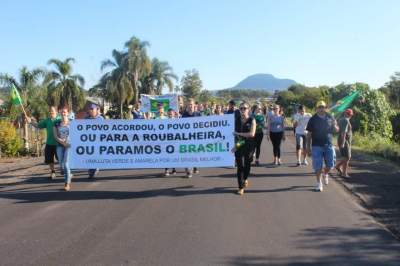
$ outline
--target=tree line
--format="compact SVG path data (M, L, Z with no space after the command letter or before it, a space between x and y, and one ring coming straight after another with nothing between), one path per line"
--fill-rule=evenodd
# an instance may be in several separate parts
M352 107L355 112L353 120L353 129L364 135L370 135L377 134L382 137L400 142L400 72L396 72L384 86L378 89L371 89L368 84L363 83L347 84L343 83L333 87L325 86L309 87L299 84L295 84L291 86L286 90L277 93L277 103L284 107L286 116L291 116L296 110L297 106L301 104L305 106L310 110L314 110L315 104L318 100L323 100L332 106L356 89L360 91L359 97L353 102Z

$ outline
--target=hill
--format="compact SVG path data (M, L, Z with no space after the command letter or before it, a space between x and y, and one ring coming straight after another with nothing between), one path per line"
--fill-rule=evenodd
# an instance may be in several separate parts
M277 78L270 74L257 74L249 76L240 82L235 86L231 89L260 89L269 91L273 93L276 90L283 90L296 83L296 81L289 79L281 79Z

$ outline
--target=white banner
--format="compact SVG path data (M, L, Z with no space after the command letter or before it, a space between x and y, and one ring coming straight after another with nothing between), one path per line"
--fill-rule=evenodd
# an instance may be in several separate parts
M169 108L171 108L175 111L178 112L179 110L179 106L178 95L176 94L155 95L151 95L141 94L141 107L140 111L145 112L157 112L157 104L162 103L164 107L165 112L167 112Z
M234 166L234 154L230 152L234 144L234 115L224 115L222 116L213 116L173 119L141 120L98 120L92 119L72 121L70 125L70 140L71 144L70 155L70 165L72 169L87 169L156 168L219 167Z

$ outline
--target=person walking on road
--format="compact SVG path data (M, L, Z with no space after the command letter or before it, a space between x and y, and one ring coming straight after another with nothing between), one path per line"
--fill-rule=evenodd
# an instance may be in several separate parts
M61 119L58 117L57 106L49 106L49 118L42 120L38 122L34 121L32 118L28 117L26 118L28 123L32 124L34 127L42 129L46 128L46 136L47 134L45 149L44 151L45 155L45 164L48 164L50 169L50 174L49 179L56 179L55 167L54 166L55 162L54 157L58 160L56 151L57 147L57 142L55 138L54 139L53 128L55 123Z
M65 183L64 188L65 192L70 190L71 176L71 171L69 165L69 150L70 146L69 139L69 114L68 107L63 107L61 110L61 121L55 122L53 129L53 133L54 137L58 143L58 145L56 149L59 162L61 169L63 170Z
M162 108L159 108L159 112L157 112L161 115L157 116L156 115L156 119L175 119L175 111L171 108L168 109L167 116L165 116L163 112L164 108L163 104L161 103ZM164 175L166 177L170 175L170 174L174 175L176 174L176 170L174 167L170 173L168 168L165 168Z
M277 165L281 165L281 144L285 139L285 120L283 115L281 114L279 105L274 105L273 109L273 113L269 116L268 121L268 125L269 137L271 141L273 146L273 150L274 160L273 164Z
M183 118L194 117L201 116L201 114L199 112L195 111L196 105L195 107L195 103L193 99L188 99L188 100L185 112L183 112L182 117ZM191 178L193 175L194 172L196 174L200 172L198 170L195 166L192 170L192 168L186 168L186 176L187 178Z
M311 118L311 114L307 113L305 108L302 104L298 108L298 112L294 117L294 123L293 125L295 129L296 147L297 162L297 166L304 165L308 165L307 159L306 146L306 136L307 132L306 129L308 122Z
M348 178L349 176L348 174L349 162L351 158L351 153L352 131L352 126L350 120L353 115L353 109L347 109L344 113L342 118L338 121L339 128L338 143L341 159L336 166L337 171L339 172L340 176Z
M322 177L324 177L324 182L327 186L329 182L329 172L335 165L335 151L332 143L333 133L338 131L336 120L331 115L326 112L327 107L325 101L319 101L317 104L317 113L311 117L306 128L307 132L307 153L312 156L313 168L316 174L317 183L316 190L322 192L323 188ZM325 167L322 166L325 162Z
M252 115L254 118L256 122L255 144L255 166L260 166L259 159L261 151L261 146L264 135L265 121L265 117L262 111L262 109L261 105L255 105L254 107L254 111Z
M235 153L235 158L237 169L238 192L239 196L244 194L244 188L248 186L248 177L250 173L251 167L251 163L253 159L254 147L254 139L256 132L256 122L254 118L249 115L249 105L246 103L242 103L239 108L241 115L239 120L235 125L236 146L233 150Z
M86 118L87 119L92 119L103 120L104 118L100 115L100 111L98 105L97 105L93 103L89 106L88 115ZM88 175L89 179L90 179L94 178L99 171L99 169L89 169L88 171Z

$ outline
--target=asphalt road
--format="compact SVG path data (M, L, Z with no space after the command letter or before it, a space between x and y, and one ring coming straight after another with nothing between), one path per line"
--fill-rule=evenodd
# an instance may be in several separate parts
M400 242L371 218L339 184L332 180L322 193L313 191L315 180L310 167L296 167L293 138L284 142L283 165L279 167L272 166L271 145L264 139L261 167L253 167L249 187L243 196L235 195L237 182L234 169L222 168L200 169L200 173L191 179L182 178L183 172L178 170L178 176L163 177L162 170L136 170L102 171L95 181L89 181L86 174L75 173L71 192L62 192L63 181L61 177L53 182L39 176L34 177L28 182L0 187L0 265L400 265Z

